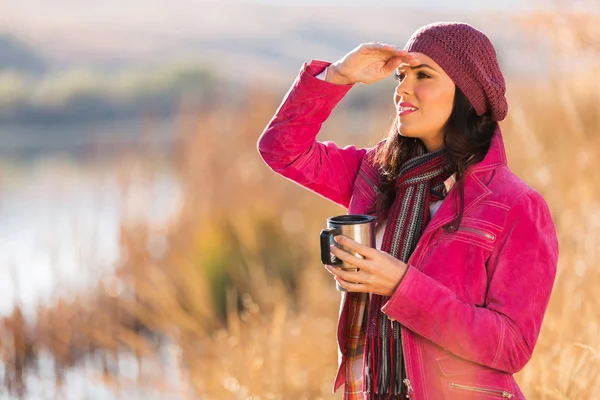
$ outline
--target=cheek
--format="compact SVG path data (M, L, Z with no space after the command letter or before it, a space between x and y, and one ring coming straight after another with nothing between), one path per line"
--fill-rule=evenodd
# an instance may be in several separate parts
M444 124L449 117L452 111L454 95L454 88L439 87L441 88L424 88L419 95L421 103L425 105L427 114L431 117L437 120L443 120Z

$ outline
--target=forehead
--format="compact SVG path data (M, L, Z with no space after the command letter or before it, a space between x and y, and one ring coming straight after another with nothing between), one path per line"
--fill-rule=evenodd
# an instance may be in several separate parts
M426 55L422 53L418 52L411 52L415 57L417 59L422 63L426 63L433 66L439 66L433 59Z
M438 72L444 74L443 70L433 59L426 55L422 53L418 52L410 52L410 54L414 55L416 59L420 61L420 64L426 64L432 67ZM402 69L406 68L409 64L403 63L398 67L398 69Z

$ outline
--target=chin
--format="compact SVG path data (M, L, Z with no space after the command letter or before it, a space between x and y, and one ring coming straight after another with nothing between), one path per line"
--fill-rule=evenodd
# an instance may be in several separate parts
M402 126L399 126L398 131L399 134L404 137L413 138L420 138L421 135L417 132L415 132L415 131Z

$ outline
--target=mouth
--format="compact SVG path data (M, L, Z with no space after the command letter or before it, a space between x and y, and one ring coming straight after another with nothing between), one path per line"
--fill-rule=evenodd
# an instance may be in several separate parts
M410 107L399 107L398 110L398 115L401 116L407 115L412 113L418 110L418 108Z

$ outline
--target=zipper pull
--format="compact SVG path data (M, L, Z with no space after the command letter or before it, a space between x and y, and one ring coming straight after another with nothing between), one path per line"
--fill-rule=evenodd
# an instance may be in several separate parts
M410 394L413 390L412 386L409 379L407 378L406 377L403 381L403 382L406 386L407 390L407 393L406 398L410 398L411 396Z

